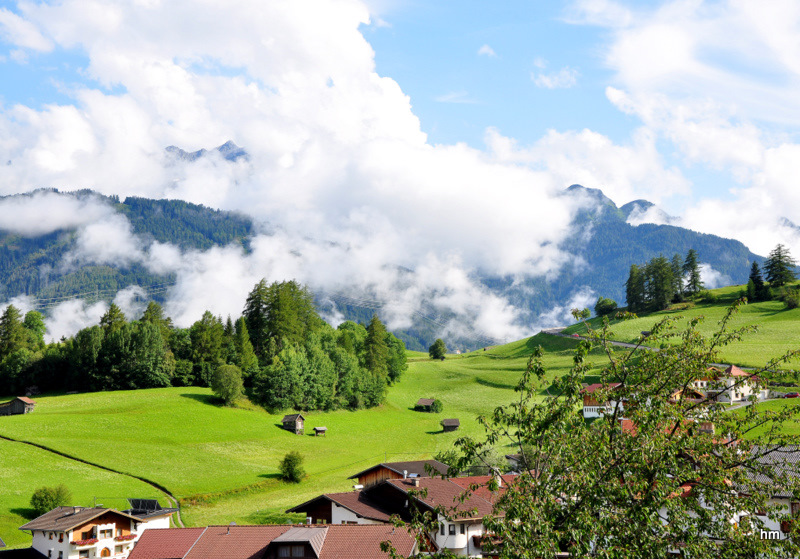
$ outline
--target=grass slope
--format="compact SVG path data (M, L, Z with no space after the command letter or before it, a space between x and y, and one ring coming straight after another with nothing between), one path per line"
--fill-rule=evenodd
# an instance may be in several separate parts
M183 521L188 525L237 522L256 523L281 520L283 510L324 492L345 491L353 486L347 476L380 461L422 459L451 446L459 436L482 434L474 418L516 398L514 388L533 348L541 343L548 351L546 359L551 378L564 373L572 363L574 341L543 335L488 350L432 361L421 353L409 354L409 371L390 389L384 406L368 410L305 414L308 433L315 426L328 426L327 437L296 436L279 428L282 414L271 415L253 405L240 409L218 407L208 388L175 388L38 397L34 414L0 418L0 435L34 442L122 472L134 474L161 484L183 501ZM0 515L4 540L23 522L20 514L9 511L25 506L35 488L46 483L67 483L82 504L98 493L105 504L115 506L125 497L152 496L153 489L119 475L119 485L94 485L91 493L84 491L82 484L93 484L91 468L61 469L39 466L41 451L17 444L19 457L8 459L0 452L0 487L14 486L15 500L7 501L0 489ZM280 458L293 449L303 454L308 478L298 485L286 484L277 478ZM434 414L412 411L419 397L437 397L445 403L442 414ZM442 418L459 417L462 427L457 433L443 433L439 424ZM61 463L66 459L55 457L50 460ZM105 480L115 476L103 473Z
M743 340L720 350L720 360L725 363L731 363L743 366L759 367L765 365L769 360L780 356L788 350L800 348L800 308L789 310L779 301L749 303L741 307L739 312L730 323L731 327L757 326L757 331L746 335ZM711 291L719 297L719 302L714 304L679 304L668 310L641 316L632 320L612 321L612 331L616 341L635 342L642 331L650 330L655 323L666 317L678 317L678 331L691 319L700 316L705 317L699 328L701 333L708 335L715 331L728 308L738 297L743 286L732 286ZM586 331L585 325L577 324L566 329L566 333L582 333ZM589 322L594 327L599 327L602 321L596 318ZM796 361L789 366L797 367Z

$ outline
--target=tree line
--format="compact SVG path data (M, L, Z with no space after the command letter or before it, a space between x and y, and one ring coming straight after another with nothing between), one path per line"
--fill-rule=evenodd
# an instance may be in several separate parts
M117 305L112 303L98 324L82 329L72 337L48 344L44 342L45 325L42 314L33 310L24 315L12 304L7 307L0 318L0 390L10 395L30 391L90 391L182 386L212 386L216 375L238 375L245 392L254 402L274 410L292 408L303 410L371 407L381 403L390 384L398 380L407 367L404 343L388 331L375 315L366 326L348 321L333 329L316 312L310 290L294 281L268 283L262 279L249 294L241 317L225 320L206 311L199 320L187 328L176 328L157 302L151 301L139 319L129 320Z
M696 296L702 292L704 287L700 274L698 253L691 248L684 259L677 253L669 260L662 255L652 259L644 265L632 265L625 285L628 310L635 313L644 312L653 312L665 309L672 303L684 301L687 297ZM796 269L797 263L791 256L789 250L783 244L778 244L764 262L765 280L757 262L753 260L745 294L749 301L763 301L779 298L792 308L800 306L800 294L797 289L788 288L788 284L797 279Z

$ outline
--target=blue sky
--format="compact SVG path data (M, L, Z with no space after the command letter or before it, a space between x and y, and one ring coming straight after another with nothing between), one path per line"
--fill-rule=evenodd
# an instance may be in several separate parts
M796 188L800 155L800 5L794 0L773 0L767 4L735 0L615 0L511 1L281 0L0 0L0 162L0 195L51 187L66 190L90 188L106 194L175 198L248 213L283 235L263 239L252 255L184 255L174 247L142 246L127 224L96 208L80 217L63 200L38 198L53 223L78 226L84 235L74 262L133 262L179 275L184 288L172 298L172 317L192 317L205 309L234 314L244 293L261 277L296 278L320 289L360 288L397 302L397 328L419 300L468 314L481 330L503 337L521 334L518 310L484 292L473 280L476 271L509 277L550 276L567 266L581 266L560 244L571 232L571 217L584 201L567 200L559 194L573 182L601 189L619 205L638 198L654 201L685 227L740 240L760 255L781 242L800 254L800 189ZM252 155L248 161L228 162L209 157L190 164L170 160L163 148L173 144L188 150L215 147L231 139ZM41 234L36 209L0 205L0 227L25 234ZM418 272L413 286L390 273L399 265ZM631 223L665 222L663 212L637 213ZM231 297L203 298L208 284ZM329 240L348 250L332 257ZM214 258L230 257L228 274Z

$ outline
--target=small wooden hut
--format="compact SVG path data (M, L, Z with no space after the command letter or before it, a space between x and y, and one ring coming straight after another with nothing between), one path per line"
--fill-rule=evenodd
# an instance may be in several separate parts
M300 435L304 434L304 417L300 414L290 414L283 417L282 422L283 428L288 431L293 432L296 434Z
M18 397L8 402L0 404L0 416L7 415L27 414L33 411L35 405L34 401L26 397Z
M327 428L328 427L322 426L320 427L315 427L313 428L315 436L320 436L318 435L326 436Z
M433 405L434 399L424 398L420 398L416 404L415 409L422 411L426 411L431 412L431 406Z
M454 418L452 419L444 419L440 422L445 432L454 431L460 427L460 423L459 419Z

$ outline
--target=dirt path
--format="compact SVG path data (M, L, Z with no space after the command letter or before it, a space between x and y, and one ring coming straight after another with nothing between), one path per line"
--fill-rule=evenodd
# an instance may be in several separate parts
M174 523L179 527L184 527L181 516L179 502L170 491L161 485L148 479L123 472L98 464L73 456L46 446L28 441L11 438L6 436L0 435L0 439L27 445L32 446L71 460L113 473L136 479L149 485L163 494L169 503L171 508L176 508L178 509L173 518Z

